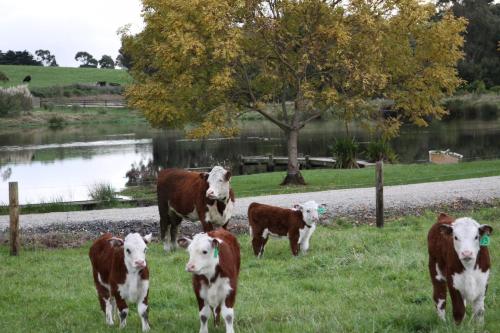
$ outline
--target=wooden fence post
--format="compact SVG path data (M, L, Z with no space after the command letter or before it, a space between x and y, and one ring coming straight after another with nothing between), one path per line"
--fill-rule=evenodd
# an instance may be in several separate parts
M244 174L244 160L242 155L239 155L239 174L242 175Z
M381 160L376 162L376 226L380 228L384 226L384 210L383 187L383 161Z
M307 155L305 157L305 168L307 169L311 169L310 157L311 156Z
M269 172L275 171L274 170L274 163L273 156L272 154L268 154L267 169L266 167L268 173Z
M18 182L9 182L9 195L10 217L10 243L11 247L10 250L10 254L14 256L19 254L19 250L20 245L19 236L19 211L18 188Z

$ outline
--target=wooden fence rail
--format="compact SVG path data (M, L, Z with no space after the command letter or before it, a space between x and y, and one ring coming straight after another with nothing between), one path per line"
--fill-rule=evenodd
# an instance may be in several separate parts
M91 107L100 107L119 108L123 108L127 106L125 100L121 99L102 100L96 99L77 99L79 100L74 99L68 100L44 99L40 99L40 107L51 105L58 107L66 107L79 106L84 108Z

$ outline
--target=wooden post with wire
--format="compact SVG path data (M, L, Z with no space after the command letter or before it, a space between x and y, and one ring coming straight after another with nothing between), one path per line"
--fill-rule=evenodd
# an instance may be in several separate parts
M383 187L383 161L381 160L376 162L376 219L376 227L382 228L384 224L384 210Z
M18 182L9 182L9 196L10 218L10 255L17 256L19 252L20 243L19 236L19 210L18 187Z

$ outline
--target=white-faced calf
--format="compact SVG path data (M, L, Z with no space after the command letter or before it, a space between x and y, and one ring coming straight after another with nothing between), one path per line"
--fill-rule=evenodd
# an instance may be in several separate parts
M261 257L263 254L269 235L282 237L286 236L289 238L292 255L297 256L300 250L304 253L308 251L310 238L316 228L316 223L320 217L318 211L319 205L314 201L309 201L301 205L295 205L295 209L288 209L256 203L252 203L248 209L248 216L253 249L255 255Z
M105 313L107 325L114 325L113 316L118 307L121 328L125 327L128 310L127 302L137 303L138 311L141 321L143 331L149 331L148 311L149 272L146 261L147 244L151 239L151 234L143 237L137 233L131 233L123 239L117 238L108 233L97 239L90 248L89 255L93 270L93 276L101 308Z
M433 285L433 298L435 302L438 316L445 321L445 313L447 290L449 291L452 303L453 316L456 323L460 323L464 319L466 302L472 304L474 317L479 321L483 322L484 308L484 302L490 270L490 260L488 248L489 236L492 232L492 227L488 225L480 225L474 220L467 217L455 219L445 214L440 214L437 222L431 228L428 234L429 268L431 280Z
M240 268L240 248L237 239L229 232L224 229L218 229L218 230L205 233L196 234L192 240L185 238L178 239L178 244L182 247L187 247L189 254L189 260L186 266L186 270L193 274L192 281L194 291L198 302L200 323L200 333L208 333L207 323L211 313L213 312L215 316L215 323L218 324L220 316L225 320L226 333L233 333L234 311L234 307L237 290L239 270Z

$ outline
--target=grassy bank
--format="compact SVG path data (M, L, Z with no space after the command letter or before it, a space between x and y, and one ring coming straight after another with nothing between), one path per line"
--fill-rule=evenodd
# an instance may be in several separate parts
M390 223L382 230L367 226L357 227L332 225L318 228L312 238L310 252L305 256L292 259L286 240L272 239L268 244L264 258L257 261L252 255L248 236L239 236L242 252L242 263L236 307L235 328L238 332L500 332L500 261L494 259L486 302L485 326L481 329L468 321L471 317L469 308L464 325L457 328L451 322L451 308L448 302L447 315L448 323L441 323L437 318L431 297L432 289L427 270L426 233L435 219L435 213L428 213L421 217L406 217ZM92 279L87 247L61 250L25 249L18 258L8 257L8 247L0 246L2 290L0 332L103 332L118 331L117 325L111 330L105 326L104 316L100 311ZM190 280L190 275L183 270L189 256L183 250L165 256L158 242L149 246L148 259L151 273L150 294L150 319L153 332L195 332L199 329L198 311ZM490 224L498 231L500 227L500 208L488 208L469 213L479 221ZM140 325L135 306L131 306L126 332L138 332ZM494 235L490 249L493 259L500 250L500 246ZM210 332L224 332L223 326L217 329L209 322Z
M334 169L302 170L303 175L308 185L304 186L279 186L285 175L285 172L276 172L237 176L232 177L232 186L237 197L260 196L258 195L295 193L350 188L373 187L375 179L375 168L365 168L363 169L350 169L346 170ZM384 182L386 186L452 180L500 175L500 160L464 162L458 164L446 165L424 164L397 164L393 165L385 164L384 169ZM154 200L156 196L156 191L154 187L130 187L120 193L139 199L147 199Z
M5 87L21 84L23 80L27 75L31 75L30 87L38 87L61 86L79 83L95 84L98 81L102 81L118 83L122 85L128 84L132 80L127 71L115 69L76 68L64 67L49 67L35 66L13 65L0 65L0 71L6 74L9 79L7 82L0 82L0 86Z
M60 127L79 125L91 125L108 124L111 126L117 126L126 124L135 125L133 124L149 125L140 112L133 110L121 108L91 108L73 107L71 108L56 108L53 110L36 109L32 111L22 113L18 116L7 117L1 118L0 129L16 131L20 129L42 127L48 127L54 124Z

